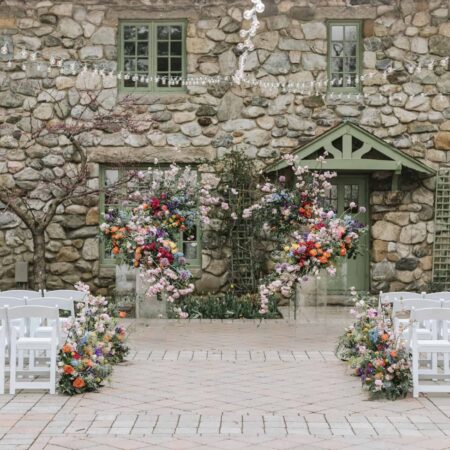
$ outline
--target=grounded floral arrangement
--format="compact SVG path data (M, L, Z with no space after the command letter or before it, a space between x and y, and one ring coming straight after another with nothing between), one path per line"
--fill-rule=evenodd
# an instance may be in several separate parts
M345 332L340 339L336 351L337 357L348 362L355 371L355 375L359 376L363 385L369 392L372 398L385 398L393 400L399 398L404 398L411 389L411 375L410 356L402 342L398 342L392 327L391 312L389 307L383 306L381 312L374 308L375 301L365 296L361 296L352 290L352 296L355 301L355 307L350 311L356 320Z
M96 391L109 376L112 372L112 365L123 361L129 350L125 343L126 337L126 331L122 326L118 326L115 320L109 313L107 300L103 297L90 294L88 286L80 282L74 287L87 293L85 301L78 303L76 317L69 320L65 326L68 333L66 342L59 353L58 369L60 374L58 387L62 393L72 395L85 392Z

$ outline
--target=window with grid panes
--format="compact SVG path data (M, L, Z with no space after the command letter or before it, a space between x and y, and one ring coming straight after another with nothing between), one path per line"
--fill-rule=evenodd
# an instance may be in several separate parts
M361 23L357 22L328 22L328 68L329 88L334 91L352 91L359 89L359 77L361 73Z
M120 88L125 91L133 91L144 92L148 91L167 92L182 90L182 79L185 75L185 22L141 21L139 22L121 22L120 27L119 52L119 70L122 74L120 82Z
M115 209L125 211L130 210L137 205L128 202L129 195L137 190L143 191L144 187L139 185L139 180L135 178L129 182L121 184L113 189L107 189L111 186L116 185L118 181L126 177L127 171L136 170L146 170L142 167L138 168L124 168L102 167L100 173L101 192L100 195L100 217L103 219L110 209ZM193 231L193 237L184 233L180 233L176 242L179 250L183 252L189 265L194 268L201 267L201 251L200 228L198 225ZM100 262L104 265L116 265L115 256L107 252L102 241L100 241ZM194 170L192 175L197 176Z

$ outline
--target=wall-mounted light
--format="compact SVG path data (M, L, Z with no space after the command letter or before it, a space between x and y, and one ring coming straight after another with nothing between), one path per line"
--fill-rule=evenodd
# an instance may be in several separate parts
M13 47L13 42L11 37L6 35L1 35L0 38L0 60L4 61L12 59L14 50Z

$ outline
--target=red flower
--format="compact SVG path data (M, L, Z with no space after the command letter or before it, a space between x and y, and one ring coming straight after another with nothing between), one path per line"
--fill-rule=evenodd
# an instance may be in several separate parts
M73 358L77 360L80 359L81 359L81 357L76 351L73 355Z
M160 200L156 198L152 198L150 202L151 207L154 211L155 210L159 209L160 205Z

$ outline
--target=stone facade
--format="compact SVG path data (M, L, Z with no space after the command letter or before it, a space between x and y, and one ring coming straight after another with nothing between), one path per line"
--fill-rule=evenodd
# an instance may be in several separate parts
M305 96L264 87L249 88L223 83L212 86L189 86L183 94L139 94L137 100L152 116L157 128L144 135L90 133L82 138L88 151L92 187L98 184L100 164L153 162L156 156L160 162L171 161L194 163L214 160L236 144L251 156L269 162L283 153L291 151L344 120L352 120L407 154L420 159L435 169L447 163L450 146L450 68L438 65L410 75L405 68L405 62L423 63L450 55L449 0L266 0L266 11L246 68L262 81L306 82L325 79L327 64L327 19L360 19L363 26L363 73L376 73L363 82L363 98L324 102L320 96ZM4 59L0 65L0 183L34 184L41 177L63 177L70 161L71 147L65 138L48 135L29 148L21 147L21 134L32 120L40 123L56 119L65 120L91 112L83 109L87 90L102 90L101 101L109 104L121 96L114 77L71 72L71 61L79 61L114 69L117 62L117 27L120 19L187 19L187 73L193 75L233 74L237 61L235 48L240 39L239 32L247 2L224 0L130 0L32 1L3 0L0 14L0 30L15 46L39 52L39 60L47 63L52 55L64 58L65 62L61 71L55 68L45 75L28 65L24 71L19 63L8 68ZM430 282L432 263L434 180L400 179L400 192L390 192L390 180L382 174L373 174L371 178L372 289L416 289ZM114 271L99 264L97 229L99 219L98 199L91 198L60 208L48 231L49 288L68 286L81 279L102 292L111 287ZM4 212L0 216L0 290L14 285L14 261L31 261L31 236L13 215ZM218 289L226 283L226 266L223 253L212 244L204 247L203 270L198 272L201 289ZM44 208L52 193L40 192L33 207ZM391 63L395 69L385 81L381 71ZM46 96L45 89L53 89L54 97Z

